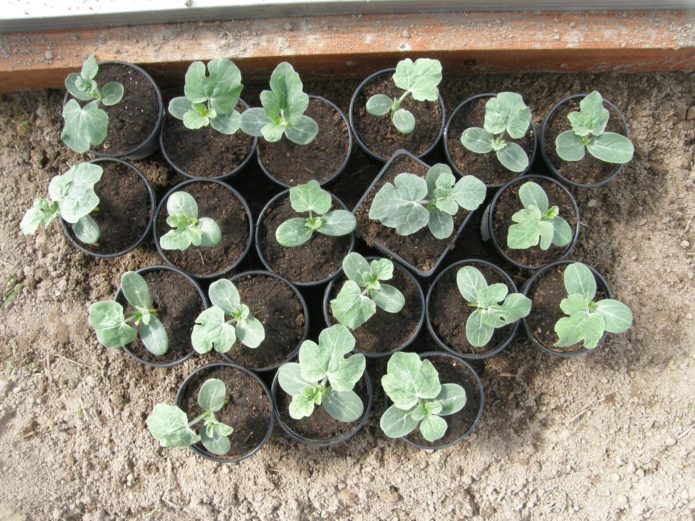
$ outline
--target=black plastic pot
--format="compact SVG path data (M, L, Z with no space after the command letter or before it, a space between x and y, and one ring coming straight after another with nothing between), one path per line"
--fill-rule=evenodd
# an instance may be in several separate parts
M60 221L63 232L71 244L84 253L91 256L99 258L115 258L125 254L140 246L143 242L149 238L151 232L155 214L156 200L154 192L148 180L138 169L128 162L119 159L111 158L102 158L89 161L89 163L96 164L110 162L120 163L136 173L147 189L149 199L150 215L147 226L140 238L122 251L111 253L103 253L92 251L85 247L78 241L65 221L61 217Z
M533 334L526 318L523 321L524 330L529 340L538 348L542 351L555 357L565 359L578 357L597 350L601 345L605 338L605 332L597 348L591 349L582 348L580 351L564 352L556 351L546 346L537 339ZM547 273L551 270L559 266L566 266L577 261L571 260L561 260L549 264L536 272L524 285L522 289L522 293L527 296L535 283ZM605 298L609 299L613 296L607 282L603 276L592 267L587 265L595 277L597 285L597 289L605 294Z
M515 322L508 336L498 344L478 353L461 353L457 351L444 341L437 333L432 323L430 315L430 302L434 291L443 276L452 270L457 270L464 266L484 266L494 271L499 274L509 288L509 293L516 293L517 289L511 277L503 270L499 267L489 262L478 259L467 259L455 263L444 269L434 280L430 286L426 297L427 319L427 327L430 334L439 347L458 357L468 360L477 360L489 358L498 354L510 344L518 331L520 321Z
M357 98L365 86L377 78L384 75L391 75L397 70L394 68L389 68L375 72L362 81L356 89L351 98L348 115L352 132L358 145L369 157L382 163L388 161L388 158L377 155L367 147L356 130L354 110ZM440 106L441 118L441 125L440 130L436 138L429 148L416 157L421 158L432 152L441 139L444 132L444 128L446 119L446 113L444 101L440 93L438 100Z
M228 368L234 370L240 371L252 377L258 384L262 388L270 406L270 421L265 435L260 444L250 451L240 457L232 458L221 456L211 453L200 443L191 445L191 449L197 454L206 459L219 463L236 463L255 455L267 442L272 432L274 423L274 410L272 401L267 387L260 378L251 371L241 366L231 363L212 363L198 368L185 379L178 389L175 401L176 405L181 409L184 395L187 386L193 377L199 373L219 368ZM230 436L234 436L236 433L236 426L233 426L235 430Z
M198 183L213 183L223 187L231 193L241 203L245 210L247 216L248 228L249 233L247 243L242 254L234 263L219 271L211 274L196 274L183 271L189 275L198 279L211 279L219 277L229 272L239 265L246 257L251 247L253 236L253 220L251 211L246 201L239 192L229 185L218 180L202 179L191 179L180 183L169 190L160 202L156 210L153 225L153 229L154 241L157 251L162 259L169 265L176 267L169 259L163 249L161 248L157 231L158 220L161 211L166 212L166 204L170 195L177 191L179 191L191 184Z
M546 141L545 136L548 124L556 110L569 101L574 99L586 97L589 94L582 93L565 98L552 107L546 116L542 124L540 139L540 148L542 157L545 163L552 174L554 176L563 183L578 188L594 188L602 186L613 180L623 169L626 164L618 164L608 177L596 183L588 184L583 184L572 181L561 175L550 160L546 151ZM619 117L621 123L624 129L624 134L629 140L630 136L629 127L621 111L614 104L604 98L603 103L611 107ZM568 123L568 129L570 129L569 121ZM547 145L554 146L554 143Z
M249 368L256 372L268 372L276 369L288 360L295 357L303 341L307 338L309 331L309 311L305 299L295 286L291 282L277 274L270 271L260 270L252 270L237 274L229 279L235 283L238 279L249 276L263 276L275 278L288 286L292 291L301 303L305 319L304 326L304 331L300 339L295 347L288 355L285 359L271 366L259 368ZM239 364L226 353L217 353L225 362ZM261 349L264 347L260 346L256 349Z
M365 383L368 395L367 403L365 405L363 414L356 426L347 433L335 438L318 440L305 437L295 432L283 421L277 401L277 392L285 392L279 387L278 378L278 372L274 377L271 388L271 392L275 414L275 419L287 436L300 443L317 448L323 448L338 445L346 442L355 436L365 425L369 419L373 398L373 390L371 380L366 370L364 371L362 379Z
M368 358L377 359L386 358L394 353L402 350L410 346L415 340L420 332L425 319L425 298L421 286L415 277L411 274L409 270L402 266L398 262L394 262L394 266L396 270L400 270L412 283L417 290L421 312L417 327L413 333L406 341L387 352L379 353L360 351L359 345L356 346L355 352L364 354ZM329 310L330 298L333 288L337 281L343 273L342 268L336 276L328 285L325 290L323 300L323 314L326 325L329 327L335 323L331 320ZM377 260L378 257L371 256L366 258L367 261Z
M456 107L448 119L443 134L443 141L445 154L448 163L459 176L468 175L473 175L477 177L475 172L462 172L456 165L452 159L448 144L448 136L451 125L460 111L470 103L481 98L491 98L498 95L494 93L483 93L467 98ZM514 176L514 178L521 176L527 173L530 169L536 156L538 145L538 137L536 127L532 120L530 129L534 136L533 147L529 160L529 166L522 172L518 173L509 171L510 177ZM499 189L503 184L487 184L488 189Z
M181 276L184 280L193 286L198 294L203 304L203 309L207 309L208 303L206 295L195 280L180 269L174 267L159 265L146 267L136 271L141 275L151 272L166 270L174 272ZM176 366L184 362L193 357L196 353L191 344L190 352L184 356L172 362L163 363L151 362L143 359L139 357L129 349L128 345L121 348L129 355L141 364L149 367L168 368ZM118 301L122 294L120 286L113 299Z
M544 266L533 267L518 263L505 254L498 239L495 235L493 224L493 217L496 204L502 194L510 187L517 183L524 183L529 181L540 180L554 184L567 194L574 210L576 221L573 238L559 258L555 259L551 262L564 259L571 254L577 243L579 234L580 218L579 208L575 199L565 186L553 178L536 174L531 174L516 178L506 184L496 192L490 204L485 211L481 227L486 228L489 234L489 238L495 250L505 261L518 268L526 270L535 270L543 268ZM487 240L484 236L482 240Z
M170 157L166 150L163 138L167 120L166 115L159 135L159 142L162 155L169 166L178 173L189 179L200 180L228 180L237 176L250 161L256 151L258 138L254 137L252 146L246 157L240 164L230 171L215 177L197 177L180 168ZM245 101L240 98L239 103L243 105L245 111L249 106ZM241 130L236 131L241 133Z
M346 168L353 151L353 140L351 127L343 111L331 101L320 96L310 95L309 98L318 100L331 106L341 117L347 129L349 142L348 149L343 161L338 169L326 180L320 183L321 186L326 186L334 182L337 178ZM290 188L294 186L279 179L265 167L261 159L260 150L257 153L257 161L260 168L263 172L270 180L284 188ZM293 160L288 157L288 161Z

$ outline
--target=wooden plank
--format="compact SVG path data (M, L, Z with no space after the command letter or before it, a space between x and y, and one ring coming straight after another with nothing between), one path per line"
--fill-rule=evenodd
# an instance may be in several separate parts
M179 77L191 61L222 56L232 57L249 79L264 77L281 60L291 61L299 71L316 78L358 77L379 67L392 66L404 56L428 56L442 59L446 70L458 72L552 71L558 72L599 71L641 72L650 71L695 71L695 33L688 11L634 11L607 13L466 13L341 16L136 26L91 30L69 30L39 33L0 33L0 93L30 88L60 87L67 72L78 69L84 57L94 52L100 60L123 60L139 64L169 77Z

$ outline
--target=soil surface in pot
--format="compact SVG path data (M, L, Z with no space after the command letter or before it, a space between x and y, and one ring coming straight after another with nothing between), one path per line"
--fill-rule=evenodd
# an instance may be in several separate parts
M460 108L450 123L447 136L447 145L450 157L455 166L465 175L473 175L489 186L501 186L519 175L503 167L493 152L482 154L471 152L462 145L460 139L464 130L473 127L483 127L485 115L485 105L490 97L475 99L466 105ZM505 132L505 138L521 146L530 158L532 153L535 138L532 124L525 136L518 140L512 140Z
M292 186L305 183L313 179L321 183L326 182L342 167L349 149L349 129L342 115L330 104L315 98L311 98L305 115L314 119L318 124L319 132L315 140L307 145L300 145L293 143L284 137L279 142L269 143L263 139L259 139L258 146L259 160L270 174L280 181Z
M284 221L300 215L291 208L289 196L276 200L274 204L267 208L259 225L260 248L264 257L272 270L293 282L308 283L322 280L334 274L341 266L343 258L349 253L352 242L352 234L339 237L331 237L318 233L314 233L311 239L301 246L289 248L281 246L277 241L275 235L276 230ZM342 209L334 200L332 209Z
M486 346L474 347L468 342L465 331L468 318L473 313L474 308L469 307L459 291L456 281L457 273L463 266L453 269L449 269L441 277L432 291L429 308L430 320L434 330L442 341L457 352L464 354L481 354L494 349L508 338L515 325L511 324L494 330L493 336ZM495 270L485 265L475 263L470 265L480 270L489 285L496 283L506 283L503 277Z
M199 392L204 382L211 378L216 378L225 383L227 404L219 411L215 413L217 420L233 428L234 432L229 437L231 447L228 453L222 456L210 455L220 459L230 459L242 457L252 451L262 443L267 433L272 417L271 406L267 395L264 389L254 377L236 368L224 367L217 367L197 373L189 381L182 396L181 407L188 414L189 420L203 413L197 402ZM201 422L192 427L198 432L202 426Z
M520 264L534 268L539 268L561 257L570 245L559 247L552 244L545 252L538 246L525 249L511 249L506 246L508 230L513 223L512 216L523 207L518 195L519 189L525 183L520 181L512 185L503 192L497 200L492 217L492 224L495 236L503 252L511 259ZM549 207L558 206L559 210L559 216L565 219L569 224L571 229L576 233L577 218L571 200L567 193L555 183L549 180L536 178L531 180L541 186L548 196Z
M442 125L442 114L439 102L415 101L410 95L402 102L401 107L408 110L414 115L416 122L415 128L412 133L405 135L398 132L392 123L389 114L382 116L373 116L366 111L366 102L374 94L384 94L392 98L399 98L405 92L395 86L392 79L393 72L385 75L376 78L365 86L355 99L353 118L355 129L363 143L377 156L387 159L398 149L405 149L417 156L422 154L429 149L438 138Z
M469 212L460 209L454 217L454 233L448 239L442 240L437 239L432 235L427 226L415 233L405 237L397 234L395 229L384 226L376 220L369 219L369 212L373 199L386 182L392 182L397 175L405 172L424 177L428 169L404 154L395 159L388 169L371 190L360 206L356 209L355 214L358 229L361 236L370 247L376 243L394 252L406 261L422 271L428 271L432 269L446 250L453 245L457 236L457 231Z
M122 155L142 144L150 137L158 123L159 113L159 101L156 90L151 81L137 70L126 65L118 64L100 64L96 80L101 89L109 81L118 81L124 86L124 96L118 104L111 106L104 106L100 104L99 108L104 109L109 117L107 135L104 143L92 150L99 153L115 155Z
M277 278L265 275L250 275L234 281L242 302L249 306L251 314L263 324L265 331L265 339L258 348L250 349L237 341L226 354L230 359L239 364L254 369L263 369L277 365L286 360L298 345L303 335L306 319L301 301L288 285Z
M584 159L577 161L566 161L560 158L556 152L555 141L559 134L572 128L567 117L570 112L579 111L581 98L569 100L555 110L545 129L544 140L546 155L559 174L569 181L581 184L592 184L600 182L609 177L620 165L602 161L594 157L586 151ZM605 108L609 110L609 119L605 130L625 135L625 129L622 124L619 113L611 106L604 104Z
M224 271L236 263L244 254L249 238L249 229L248 216L245 208L241 202L230 190L216 183L210 183L200 182L187 185L182 189L194 197L198 205L199 217L208 217L214 219L220 227L222 236L219 244L211 248L206 248L191 246L186 251L172 250L162 250L171 263L187 272L200 276L209 275ZM164 204L157 218L157 238L161 237L171 229L166 222L167 212Z
M253 138L239 130L232 135L225 135L209 126L194 130L188 129L181 120L167 114L164 124L162 139L162 144L170 161L183 171L194 177L209 178L221 177L235 170L252 152ZM245 108L241 102L235 107L238 112L243 112Z
M149 193L146 186L138 175L130 168L120 163L108 161L97 163L103 170L103 174L99 182L93 187L99 199L98 211L89 214L99 226L100 238L97 244L90 245L79 241L72 232L72 225L67 224L72 236L87 250L102 254L116 253L126 249L135 243L143 236L148 225L151 214L154 210L150 206Z
M185 357L193 350L190 339L196 318L205 307L195 287L179 274L169 270L160 270L146 273L142 275L146 281L157 312L157 317L162 323L168 335L169 347L168 352L161 356L156 356L149 352L142 343L139 337L126 347L139 358L148 362L159 363L170 363ZM125 313L126 317L135 310L121 296L118 301L126 306Z

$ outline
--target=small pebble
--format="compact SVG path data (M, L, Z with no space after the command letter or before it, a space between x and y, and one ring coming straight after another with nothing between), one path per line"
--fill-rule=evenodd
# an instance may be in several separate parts
M676 440L673 438L670 437L666 439L664 443L667 446L672 446L676 444Z
M682 242L681 240L680 246L685 249L689 248L690 246L690 245L689 241L685 240L683 240Z
M588 203L588 207L593 208L597 206L598 206L598 200L596 199L590 199Z
M53 58L53 54L51 50L46 50L45 53L45 59L48 60L52 60Z

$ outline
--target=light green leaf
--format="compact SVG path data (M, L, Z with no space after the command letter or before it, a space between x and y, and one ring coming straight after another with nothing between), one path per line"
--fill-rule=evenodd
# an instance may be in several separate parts
M433 414L428 416L421 421L419 428L424 439L430 442L433 442L443 437L446 432L448 426L445 420L439 416Z
M452 216L443 212L436 208L430 208L429 211L428 227L433 236L438 239L441 240L447 239L453 232L454 224Z
M370 262L370 266L369 268L372 276L378 280L382 281L393 279L394 265L391 260L382 258Z
M151 308L153 305L153 301L146 281L138 272L128 271L123 274L121 278L121 288L126 299L130 305L134 307Z
M339 209L331 211L324 215L323 222L321 226L316 231L322 234L329 236L342 236L350 234L356 228L356 218L348 211Z
M402 134L409 134L413 132L415 127L416 122L415 118L411 112L402 108L395 111L392 116L392 121L396 129Z
M293 396L289 408L290 417L297 420L310 416L313 412L315 405L315 395L313 387L307 387L299 394Z
M472 266L464 266L458 270L456 276L457 286L460 293L465 300L470 303L473 304L478 302L478 294L487 287L487 283L483 275L480 270Z
M387 373L382 378L382 386L388 396L398 408L408 410L415 406L421 398L428 399L434 398L439 394L441 387L436 369L428 360L420 360L419 354L398 352L391 356L387 365Z
M72 227L72 229L77 239L86 244L96 244L100 237L100 233L99 226L91 216L87 215L78 220Z
M345 359L340 357L337 367L333 367L329 366L328 378L331 388L336 391L343 392L352 390L358 381L361 379L366 367L366 360L364 354L355 354Z
M284 134L290 141L299 145L307 145L316 139L319 129L318 125L315 120L305 115L300 115L293 119L292 123L285 129Z
M304 380L312 383L319 382L326 377L329 366L331 360L332 352L326 345L322 346L310 340L305 340L300 347L298 360L301 370L301 375Z
M98 68L99 68L94 55L92 54L87 57L83 63L82 68L80 74L84 79L90 80L95 78L98 72Z
M250 348L257 348L262 343L265 338L265 330L263 324L253 316L249 315L245 320L239 321L236 325L236 335L241 343Z
M605 322L605 330L611 333L622 333L626 331L631 327L633 320L632 312L625 304L613 299L604 299L596 302L596 312L604 318Z
M541 250L545 251L549 248L553 241L554 233L554 227L552 223L548 221L541 220L541 221L537 223L539 236L539 245Z
M236 334L234 326L225 321L224 311L215 305L213 307L206 309L199 314L194 325L191 336L191 343L196 352L203 354L209 352L214 348L216 352L225 353L232 347L236 340Z
M315 180L311 180L305 184L296 186L289 190L290 200L291 206L293 210L299 213L310 212L314 212L320 215L324 215L330 210L332 203L332 198L329 192L321 188L320 184Z
M598 136L593 137L587 145L587 149L591 155L605 162L617 164L624 164L632 160L634 153L634 147L631 141L625 136L611 132L606 132Z
M174 117L182 121L185 113L192 110L192 103L184 96L174 98L169 102L168 109L169 113Z
M589 313L589 302L582 294L574 293L563 299L560 304L560 307L563 312L568 315L571 315L579 313Z
M191 244L191 239L185 228L181 230L171 230L159 238L161 248L165 250L178 250L185 251Z
M447 383L449 384L442 384L440 394L433 400L441 406L441 410L435 414L442 416L445 416L457 413L466 405L467 399L465 388L457 384Z
M353 351L355 344L355 338L345 326L338 324L329 327L321 331L319 335L319 343L323 349L328 350L331 355L328 371L332 371L336 370L338 364L343 361L343 357Z
M367 296L361 294L361 288L353 280L348 280L344 284L336 298L330 302L332 312L338 322L354 330L362 325L376 313L376 303Z
M300 364L296 363L285 363L278 369L278 382L280 386L285 392L291 396L295 396L302 393L304 389L312 385L301 376L301 371Z
M199 61L191 63L186 73L185 78L184 95L193 103L204 103L207 99L207 94L205 90L205 87L207 79L206 74L206 68L203 62Z
M107 134L108 118L106 112L98 107L98 101L94 101L87 103L84 107L80 107L79 103L75 100L71 98L65 105L63 109L62 116L64 120L64 126L61 134L61 138L66 145L73 150L79 153L86 152L92 146L100 145L105 139Z
M471 175L466 175L457 181L453 189L453 196L459 206L469 211L475 211L484 201L486 194L486 187L484 183L477 178Z
M151 315L148 323L141 322L139 326L139 332L143 344L149 352L156 356L164 355L168 350L168 337L165 328L159 319L155 316Z
M234 135L241 126L241 116L239 112L234 111L229 114L219 114L210 120L211 127L219 132L226 135Z
M153 410L146 420L146 424L151 435L159 442L162 447L187 447L200 441L200 437L188 427L188 419L185 412L175 406L163 404L156 404Z
M61 217L67 222L74 224L82 218L92 212L99 205L99 199L94 190L94 186L101 178L103 171L100 166L89 163L81 163L69 169L65 174L52 178L48 190L50 198L59 204Z
M390 112L393 102L391 98L383 94L377 94L372 96L367 100L366 107L367 112L372 115L377 116L382 116Z
M400 409L393 404L385 411L380 420L380 426L385 435L391 438L400 438L412 432L418 425L418 421L413 418L410 410L404 410Z
M534 182L529 181L522 185L519 190L519 197L524 207L527 209L534 205L541 213L545 213L548 209L549 203L546 193L541 186Z
M505 147L496 152L496 156L499 162L507 169L516 173L520 173L526 170L529 164L528 156L522 147L515 143L507 142Z
M450 189L455 184L456 178L454 177L450 167L443 163L437 163L430 167L425 177L428 192L430 195L434 194L438 187L441 189Z
M240 122L241 130L245 133L252 136L257 137L263 136L262 129L267 125L271 123L271 121L266 114L264 109L260 108L249 108L242 113Z
M291 218L281 224L276 230L275 234L277 242L284 247L296 247L305 243L310 240L313 234L313 230L306 226L306 219L299 217Z
M506 131L512 139L520 139L526 134L531 122L531 111L525 104L521 95L511 92L502 92L490 99L486 103L486 110L484 128L493 134L501 134Z
M25 214L20 223L20 229L24 235L30 235L35 233L39 227L47 228L50 223L59 215L60 210L57 202L51 202L46 199L35 199L33 205Z
M460 140L462 145L467 149L475 153L488 153L492 151L492 147L493 135L485 129L477 127L472 127L465 130L462 134Z
M277 124L270 122L264 126L261 130L262 137L268 142L272 143L280 141L285 132L286 127L285 124Z
M577 136L572 130L567 130L558 135L555 141L556 151L557 155L562 159L566 161L578 161L584 158L585 154L585 147L582 141L581 137Z
M580 101L580 112L569 112L568 117L575 134L581 137L592 135L597 136L603 134L609 118L609 112L603 105L603 97L596 91L594 91Z
M206 80L204 89L206 94L210 101L210 106L220 115L226 115L231 114L237 103L243 88L241 81L241 73L235 64L230 59L214 59L207 63L207 68L210 74Z
M508 288L506 284L502 283L494 283L480 290L477 295L477 304L482 307L488 307L501 301L508 295Z
M81 77L81 75L73 72L67 76L64 83L66 88L70 94L72 96L78 100L82 101L86 101L95 99L95 96L92 91L92 82Z
M375 196L370 209L369 218L377 220L387 227L396 228L397 233L404 236L413 234L427 225L429 221L429 213L422 203L427 197L427 184L425 179L409 173L401 173L394 179L394 184L386 183Z
M208 436L206 430L202 428L200 436L203 446L211 453L222 456L228 453L231 447L231 443L227 436L219 435L212 437Z
M558 347L565 347L573 345L581 341L583 342L583 347L587 349L592 349L597 346L605 331L605 320L599 313L579 313L568 317L563 317L555 324L555 331L560 339L554 345Z
M227 279L219 279L210 285L208 292L212 305L221 309L225 314L230 315L241 305L241 299L237 289L231 281Z
M439 95L438 86L442 79L442 68L441 63L437 60L425 58L420 58L413 62L410 58L400 61L397 65L393 78L394 84L399 88L410 92L415 100L420 101L436 101Z
M114 348L121 347L133 341L137 335L137 331L126 323L122 306L116 302L112 301L102 301L89 305L88 322L91 327L95 329L98 341L106 347Z
M190 110L184 114L183 119L184 126L191 130L195 130L209 125L210 121L208 116L204 116L199 113L195 110Z
M342 266L344 272L347 278L361 286L362 286L366 276L371 274L371 266L363 256L356 252L351 252L343 259Z
M109 82L104 85L101 93L102 97L101 102L106 106L110 106L115 105L120 102L123 97L124 93L124 88L122 84L118 82Z
M405 303L405 299L403 294L398 289L391 285L387 284L382 284L380 289L375 290L370 293L371 297L378 307L389 313L397 313L401 311Z
M541 213L534 205L530 208L520 210L513 215L512 219L517 224L513 224L508 228L507 245L510 249L524 249L538 245L540 238L540 231Z
M337 391L330 389L323 397L322 405L328 414L339 421L348 423L358 420L362 415L364 411L364 406L362 401L358 395L352 390L346 391Z
M198 206L193 196L185 191L177 191L170 195L167 201L166 207L168 215L184 215L190 219L198 217Z
M557 216L550 221L554 229L552 241L552 244L559 247L563 247L567 245L571 242L573 236L573 232L566 220L561 217Z
M213 219L205 217L201 217L198 222L197 227L200 232L200 246L209 248L218 245L221 240L221 230L218 224Z
M505 326L527 316L530 312L532 305L532 301L527 297L519 293L512 293L507 296L499 311L501 321Z
M225 404L225 400L226 390L224 382L215 378L210 378L204 382L199 391L197 400L198 404L202 410L216 412L222 409Z
M494 327L485 322L485 312L481 309L475 309L469 316L466 322L466 338L471 345L475 347L481 347L487 345L494 333Z
M563 275L564 285L567 291L568 295L577 294L584 296L587 301L592 301L596 293L596 281L594 276L590 269L585 265L576 261L566 267Z

